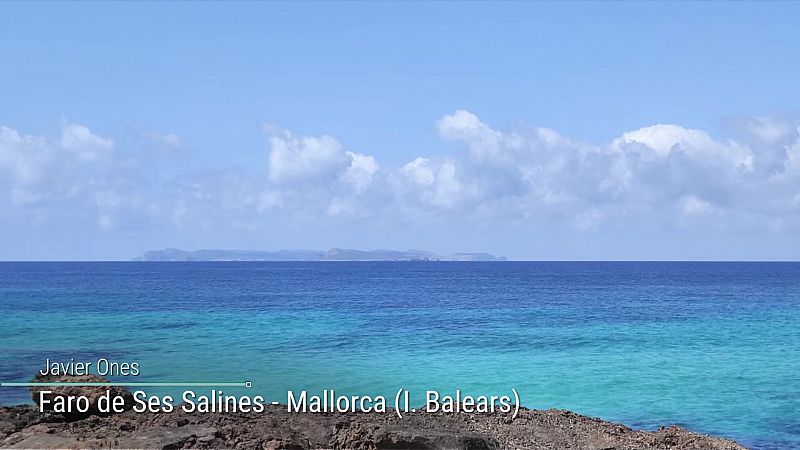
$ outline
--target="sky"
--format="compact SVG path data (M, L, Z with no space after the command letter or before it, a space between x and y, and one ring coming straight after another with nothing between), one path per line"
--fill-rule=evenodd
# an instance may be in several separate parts
M800 2L732 2L557 2L188 3L2 2L0 14L0 260L126 260L152 249L326 249L331 247L421 249L439 252L484 251L521 260L799 260L800 250Z

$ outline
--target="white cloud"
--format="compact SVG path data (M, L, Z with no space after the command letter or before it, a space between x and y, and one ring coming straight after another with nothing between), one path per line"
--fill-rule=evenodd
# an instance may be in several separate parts
M717 140L705 131L662 123L623 133L609 143L591 144L575 141L549 128L531 128L508 131L495 130L469 111L459 110L435 122L441 138L461 144L462 150L451 155L417 156L395 170L381 168L374 157L345 151L340 143L331 137L294 137L284 132L270 141L270 181L281 190L280 199L300 199L311 215L316 204L321 215L359 217L397 213L406 220L417 215L450 217L455 213L475 220L490 221L499 218L549 217L581 230L593 230L635 214L650 215L672 210L687 218L706 216L712 213L726 220L760 215L775 216L796 209L800 160L797 127L772 124L763 119L756 121L760 141ZM784 151L784 170L778 178L775 171L762 170L759 162L779 144ZM289 207L295 202L281 202L282 208Z
M730 169L748 170L753 168L753 153L747 146L733 142L719 142L715 140L707 133L700 130L690 129L675 125L659 124L624 133L612 142L612 148L631 153L638 153L637 157L651 160L648 150L652 150L656 157L663 159L678 154L683 154L704 164L728 165Z
M763 175L770 176L781 174L792 168L792 149L798 145L800 134L798 127L783 120L761 117L755 117L745 121L743 127L749 146L753 149L755 170Z
M800 134L796 125L761 117L739 123L743 138L732 140L717 139L704 131L673 125L659 124L625 132L609 142L592 144L574 140L546 127L496 130L469 111L459 110L435 122L441 138L457 143L460 149L450 154L416 155L396 168L383 167L373 155L348 149L332 136L298 136L268 127L267 166L257 169L182 174L166 187L146 184L147 164L131 165L111 138L99 136L83 125L67 124L57 140L22 134L10 127L0 127L0 185L9 203L21 208L42 205L74 209L80 218L79 204L96 227L112 229L132 223L131 214L161 226L256 230L276 220L303 223L330 220L336 223L370 218L401 223L418 223L419 219L489 224L499 220L542 221L589 232L613 227L637 217L647 217L666 226L673 222L749 227L800 228Z
M659 124L627 132L607 144L589 144L573 141L546 127L508 132L493 129L471 113L461 110L438 120L437 125L441 137L462 143L467 152L452 160L459 185L471 200L462 204L471 210L493 211L498 215L517 213L520 217L551 215L573 216L573 225L581 229L593 229L602 223L611 223L633 212L652 215L673 205L687 217L730 211L726 220L755 215L777 216L794 207L794 198L800 187L798 127L760 118L745 123L745 131L759 138L740 141L714 139L708 132L673 125ZM411 183L431 185L438 179L430 159L417 158L399 170ZM430 202L430 190L420 193L420 201L439 206L452 206L453 202Z
M109 228L126 221L119 221L117 215L129 219L137 215L147 215L153 204L144 200L144 187L137 183L142 175L132 172L126 161L119 159L112 139L96 135L86 126L68 123L64 125L58 139L50 139L44 136L22 135L16 130L7 126L0 127L0 185L12 205L23 208L38 220L46 216L60 217L64 220L93 220L99 228Z
M771 144L778 143L785 143L786 139L797 134L798 130L788 122L767 117L753 117L744 121L745 123L745 130L763 142Z
M179 155L189 147L182 137L175 133L171 132L164 132L150 128L132 125L128 130L131 136L140 141L136 144L143 144L137 149L137 153L141 153L150 151L148 155L153 161L162 156L175 156ZM157 150L154 152L149 150Z
M456 165L450 161L445 161L439 165L435 173L435 180L432 184L432 189L423 191L422 198L423 201L430 204L447 208L451 208L457 205L464 193L465 188L459 180Z
M270 144L268 174L270 180L277 184L289 184L299 182L330 180L347 168L352 159L343 149L340 143L330 136L312 137L295 137L289 131L284 131L273 132L269 139Z
M373 156L354 153L349 151L345 154L351 158L351 163L342 176L344 181L353 187L356 192L363 192L369 187L375 174L379 171L380 167L376 160Z
M419 185L426 186L433 184L435 180L435 176L433 168L431 166L430 162L427 158L417 157L412 161L403 166L400 170L400 173L407 177L412 182Z
M441 136L446 139L467 142L473 156L477 159L485 159L496 158L503 151L503 147L508 144L508 139L501 133L492 129L487 125L480 121L476 115L464 110L459 110L451 115L445 115L437 121L437 128Z
M54 157L52 149L44 138L26 135L20 135L18 131L3 125L0 129L0 170L4 174L10 189L13 203L18 204L25 204L35 202L42 198L42 193L36 191L37 186L46 179L48 171L52 168Z
M109 138L104 138L94 134L85 126L77 124L66 124L63 128L60 141L61 145L64 150L76 153L82 160L91 161L106 156L114 149L114 142Z
M688 195L682 199L682 210L684 214L692 216L693 215L701 215L706 214L713 211L714 207L708 202L696 196L692 195Z
M666 124L658 124L623 133L621 137L615 139L612 145L619 148L632 144L640 144L655 151L659 157L666 157L673 151L715 148L717 145L709 135L703 131L684 128L676 125Z
M166 147L174 149L180 149L184 147L184 144L181 138L175 134L171 133L160 135L160 140Z
M356 216L366 212L363 204L369 196L381 168L374 156L346 150L337 140L329 136L296 136L286 131L268 125L264 127L269 135L268 165L266 176L267 187L260 195L258 210L262 212L291 209L309 214L324 214L330 216Z
M162 133L150 130L137 130L137 135L161 148L171 151L179 151L185 149L186 145L182 138L176 134L172 133Z
M474 187L467 185L463 179L465 174L460 173L463 169L455 160L447 158L434 160L420 157L406 164L400 168L396 177L395 189L403 200L405 209L424 208L422 209L439 208L450 210L465 206L472 198L475 192Z

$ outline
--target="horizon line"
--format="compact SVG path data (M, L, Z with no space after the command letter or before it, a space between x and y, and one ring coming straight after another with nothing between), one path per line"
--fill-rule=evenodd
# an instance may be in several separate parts
M556 262L579 263L595 263L599 262L618 263L661 263L665 262L688 263L800 263L798 259L668 259L514 259L487 261L431 260L185 260L173 261L169 260L159 261L147 261L131 259L78 259L28 260L0 259L0 263L126 263L225 263L277 263L281 262L302 263L346 263L350 262L367 263L399 263L490 263L505 263L526 262L547 263Z

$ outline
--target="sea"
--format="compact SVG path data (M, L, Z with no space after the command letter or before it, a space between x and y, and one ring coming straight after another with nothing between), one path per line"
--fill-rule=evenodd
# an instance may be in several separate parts
M117 381L158 382L252 382L252 388L223 388L224 393L254 392L284 403L288 391L335 389L337 394L393 396L402 387L419 403L428 389L444 394L509 395L515 388L524 407L543 409L557 407L651 431L673 423L695 431L732 438L753 449L800 449L800 263L646 262L10 262L0 263L0 382L29 382L47 360L137 362L141 373L135 377L109 377ZM1 405L31 403L26 388L1 387ZM183 388L165 387L150 391L179 396Z

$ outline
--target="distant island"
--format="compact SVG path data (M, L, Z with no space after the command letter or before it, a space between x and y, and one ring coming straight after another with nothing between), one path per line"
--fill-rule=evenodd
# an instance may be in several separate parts
M445 255L439 255L432 252L413 250L404 251L388 250L372 250L366 251L350 249L332 248L326 251L314 250L288 250L266 251L238 250L204 250L188 251L170 248L159 250L150 250L133 260L140 261L507 261L505 257L497 257L488 253L456 253Z

